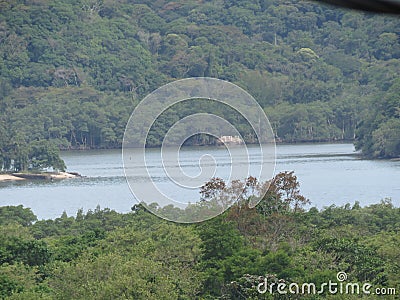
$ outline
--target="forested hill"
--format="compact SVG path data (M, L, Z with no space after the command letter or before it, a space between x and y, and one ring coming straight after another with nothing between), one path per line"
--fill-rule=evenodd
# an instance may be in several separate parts
M345 10L308 1L258 0L180 0L176 1L156 0L84 0L78 1L44 0L0 1L0 155L17 155L33 140L50 140L60 147L100 148L98 147L120 147L125 124L134 107L143 96L165 83L181 78L195 76L211 76L237 83L251 93L266 111L278 138L284 141L314 141L351 140L358 136L357 146L367 154L379 157L395 157L400 155L400 89L399 72L400 68L399 19L391 16L374 15ZM165 127L182 113L177 109L166 119ZM159 137L155 136L152 142L156 145Z

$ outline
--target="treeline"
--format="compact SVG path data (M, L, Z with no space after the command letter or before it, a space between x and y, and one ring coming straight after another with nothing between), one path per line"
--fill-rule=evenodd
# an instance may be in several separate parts
M161 220L148 212L140 205L133 206L131 213L121 214L109 209L79 210L75 216L69 216L65 213L53 220L38 220L29 208L18 206L0 207L0 298L5 299L267 299L287 299L275 289L264 294L257 292L257 285L267 277L269 283L315 283L318 290L321 284L330 282L338 283L337 272L345 272L348 277L347 282L372 285L371 293L378 287L387 292L385 299L396 299L397 295L393 295L395 288L399 293L400 285L399 275L400 209L393 206L389 199L363 208L357 202L339 207L333 205L320 210L316 208L303 210L307 201L300 193L296 176L291 172L278 174L269 191L257 207L250 210L246 202L239 202L219 217L199 224L181 225ZM359 294L330 294L327 289L322 295L302 294L295 295L299 299L359 299ZM378 299L383 296L370 294L370 299Z
M65 171L66 167L65 162L60 157L60 150L52 141L44 140L34 140L28 143L21 139L17 140L20 136L16 139L12 138L3 142L0 157L0 171L11 172L24 172L28 171L35 172L40 172L44 170Z
M0 4L0 132L18 132L28 142L37 139L53 140L62 148L107 148L120 146L125 124L137 101L161 85L179 78L195 76L210 76L237 83L252 94L269 115L278 139L287 142L310 141L357 140L356 145L368 155L379 157L395 157L399 155L398 86L395 82L400 67L399 20L393 17L354 12L314 3L294 0L284 2L276 0L242 1L131 1L83 0L71 2L70 1L7 1ZM153 144L160 144L159 138L152 136Z
M386 92L381 94L379 101L370 101L375 105L375 109L372 109L365 114L360 124L358 132L358 138L356 142L356 147L363 150L362 151L366 154L372 157L377 157L396 158L400 157L400 80L397 78Z

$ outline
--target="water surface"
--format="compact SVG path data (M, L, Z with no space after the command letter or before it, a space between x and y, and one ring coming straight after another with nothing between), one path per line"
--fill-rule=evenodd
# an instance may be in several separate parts
M380 160L366 160L357 155L352 144L301 144L299 145L278 145L276 171L294 171L298 177L302 194L311 200L313 206L320 208L334 204L341 205L358 201L363 205L376 203L385 198L391 198L395 206L400 206L400 161ZM100 151L71 151L62 153L62 157L65 161L70 171L79 172L84 178L50 182L48 181L28 182L0 183L0 206L21 204L32 209L39 219L56 218L66 211L68 215L75 215L78 209L95 209L98 204L102 208L108 207L120 212L128 212L136 202L125 180L120 150L104 150ZM195 175L199 169L197 163L200 156L206 153L216 157L222 175L230 166L230 161L224 148L200 148L184 148L181 157L181 167L190 175ZM154 156L151 152L148 156L152 174L156 174L157 178L163 189L175 197L182 197L189 201L193 197L198 201L198 191L190 191L185 194L177 191L176 186L170 183L163 170L155 149ZM256 149L250 148L251 163L256 164L258 157Z

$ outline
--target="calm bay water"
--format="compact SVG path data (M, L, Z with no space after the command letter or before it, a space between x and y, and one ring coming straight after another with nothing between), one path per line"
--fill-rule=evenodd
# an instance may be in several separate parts
M390 198L396 206L400 206L400 161L378 160L369 160L361 159L355 152L352 144L303 144L299 145L277 145L277 161L275 173L282 171L294 171L300 181L302 194L311 200L313 206L320 208L334 204L341 205L358 201L363 205L378 203L381 199ZM68 170L83 174L83 178L51 182L47 181L0 183L0 206L21 204L32 209L39 219L57 218L65 211L70 215L75 215L78 209L95 209L98 204L102 208L108 207L120 212L128 212L136 202L128 187L124 175L120 150L106 150L102 151L79 151L63 152L62 156L68 166ZM229 168L229 161L225 148L188 148L183 150L182 161L182 168L195 174L198 167L195 163L205 152L215 157L218 164L222 168ZM150 152L148 160L162 187L175 197L197 197L192 202L198 200L197 191L191 191L187 194L176 194L176 186L170 184L154 151L154 158ZM250 157L252 157L252 148L249 149Z

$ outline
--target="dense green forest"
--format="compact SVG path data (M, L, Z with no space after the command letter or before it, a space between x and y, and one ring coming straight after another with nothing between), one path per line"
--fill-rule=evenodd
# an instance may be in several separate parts
M385 299L397 299L400 288L400 230L400 209L394 207L389 200L383 200L378 204L362 207L357 203L337 207L333 205L320 210L314 208L304 211L304 206L308 201L301 195L296 177L291 171L277 174L269 191L257 207L250 209L245 198L217 218L199 224L181 225L162 220L148 212L140 205L134 205L130 213L121 214L111 210L98 208L84 212L80 209L75 216L69 216L65 213L53 220L38 220L30 209L19 206L0 207L0 298L7 299L241 299L360 299L361 294L330 293L327 289L323 294L315 295L311 292L282 295L275 289L263 295L257 291L258 284L267 277L269 283L281 283L292 284L315 283L318 291L321 284L330 281L338 283L337 272L345 272L349 278L343 283L371 284L369 299L384 299L375 294L377 288L386 294Z
M251 93L268 115L279 142L337 141L350 140L369 157L400 158L400 21L397 17L355 12L308 1L290 0L176 0L5 0L0 2L0 171L37 170L52 167L58 171L66 168L59 156L59 149L117 148L121 146L124 130L130 114L142 98L163 84L185 77L210 76L233 82ZM246 198L240 201L219 217L200 224L180 225L161 220L150 213L142 205L134 205L130 213L122 214L109 209L81 210L74 216L63 215L53 220L39 220L29 208L8 206L0 207L0 299L293 299L292 295L279 295L277 290L264 294L257 293L257 285L266 278L273 283L314 283L318 286L330 280L337 283L337 272L346 272L349 282L369 283L392 294L396 288L397 296L386 295L385 299L396 299L400 290L400 211L388 199L363 208L358 203L304 210L308 200L300 194L298 181L292 172L277 175L271 187L257 207L250 209ZM148 141L149 146L159 146L163 135L174 122L191 112L213 112L237 123L244 136L249 132L242 119L222 106L212 106L204 100L173 107L161 116ZM296 295L295 299L359 299L359 295L331 295L326 292L321 295ZM382 299L377 295L369 295L370 299Z
M307 1L260 0L256 1L216 0L158 1L138 0L80 0L76 1L9 0L0 2L0 162L2 169L21 169L21 164L30 166L35 159L32 142L40 143L43 148L50 149L44 161L49 161L54 148L120 148L125 125L136 104L146 95L163 84L182 78L193 76L210 76L230 81L248 90L267 112L278 140L288 142L355 140L357 148L362 149L366 155L376 157L398 157L400 152L400 82L398 78L400 68L399 19L395 17L356 12ZM168 127L169 121L180 118L183 112L176 108L173 114L160 123L161 132ZM159 136L150 136L152 146L160 143Z

